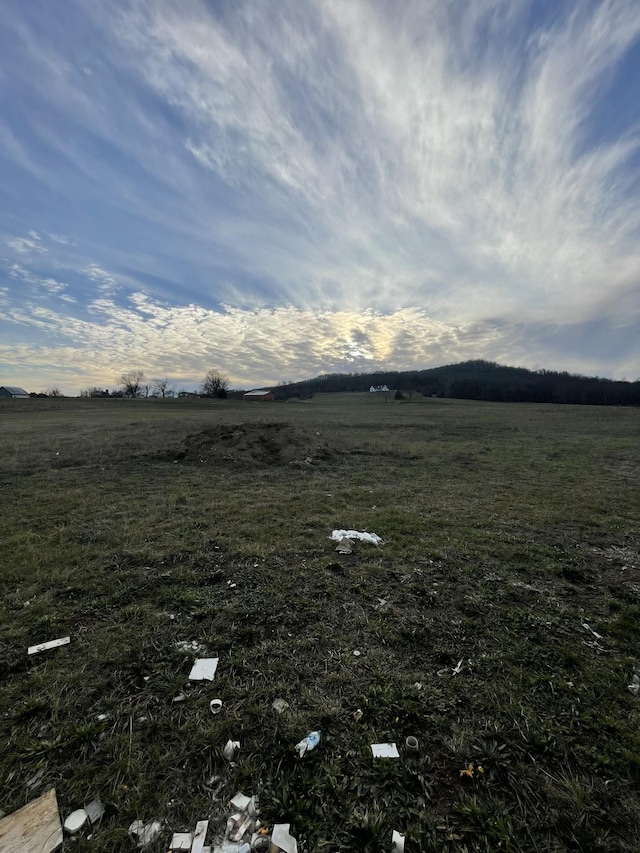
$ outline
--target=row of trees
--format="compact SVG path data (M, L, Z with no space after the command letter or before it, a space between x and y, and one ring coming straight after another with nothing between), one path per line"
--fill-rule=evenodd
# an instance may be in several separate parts
M94 386L81 391L81 397L128 397L132 398L147 397L173 398L178 393L174 384L167 378L147 378L143 370L132 370L121 374L118 387L112 390L99 388ZM206 375L199 389L201 396L220 398L226 398L229 386L229 379L217 370L210 370Z
M276 398L308 397L318 392L366 391L372 386L387 386L402 393L414 392L429 396L511 402L540 402L596 405L640 405L640 381L632 382L543 370L532 371L524 368L510 367L482 360L475 360L421 371L385 372L362 374L327 374L308 380L275 389Z

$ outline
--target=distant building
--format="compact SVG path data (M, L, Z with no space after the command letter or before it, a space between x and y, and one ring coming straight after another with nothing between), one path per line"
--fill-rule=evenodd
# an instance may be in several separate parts
M15 386L0 386L0 398L26 399L30 399L30 394L22 388Z
M247 401L271 401L275 399L273 392L269 390L253 390L248 392L243 395L243 399Z
M370 392L389 392L389 389L385 383L384 385L378 386L373 386L373 384L370 388Z

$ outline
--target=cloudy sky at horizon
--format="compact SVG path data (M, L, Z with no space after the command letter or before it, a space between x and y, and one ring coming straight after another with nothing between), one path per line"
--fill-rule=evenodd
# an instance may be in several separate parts
M475 358L617 378L640 379L640 4L635 0L482 0L377 2L373 0L181 0L64 0L4 0L0 37L0 382L38 391L56 385L69 395L92 385L114 387L123 371L142 368L149 377L169 377L177 387L195 388L210 367L224 371L235 387L258 387L330 372L419 369Z

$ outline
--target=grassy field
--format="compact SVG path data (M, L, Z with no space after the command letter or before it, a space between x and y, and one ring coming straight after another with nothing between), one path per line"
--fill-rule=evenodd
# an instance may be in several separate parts
M640 665L640 410L634 409L495 404L433 399L402 402L367 394L327 396L296 404L166 400L4 400L0 406L1 573L0 639L0 808L8 813L55 784L63 816L100 795L108 814L91 837L65 843L68 850L112 853L136 849L126 830L134 818L165 820L165 831L149 851L166 851L171 831L188 830L208 816L214 830L224 830L228 800L237 790L259 795L264 822L290 822L303 851L389 851L393 828L407 834L407 851L640 851L640 699L627 689ZM193 657L176 644L196 640L220 661L214 683L187 682ZM383 546L356 543L352 555L340 556L329 537L334 528L356 528L381 535ZM292 748L309 731L322 729L320 745L300 761ZM396 741L400 759L373 761L370 743ZM69 646L27 657L27 646L70 634ZM221 755L229 737L243 744L232 767ZM419 739L419 753L404 749L409 734ZM208 702L223 699L223 712L213 717ZM290 705L281 715L271 707L277 697Z

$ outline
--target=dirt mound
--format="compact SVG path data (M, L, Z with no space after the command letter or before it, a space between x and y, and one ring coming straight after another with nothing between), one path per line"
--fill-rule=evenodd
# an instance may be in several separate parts
M220 424L198 433L185 437L181 447L171 456L184 464L228 465L249 467L279 465L290 465L302 467L312 467L336 458L340 454L321 441L319 435L296 427L288 423L268 422L254 422L231 425Z

